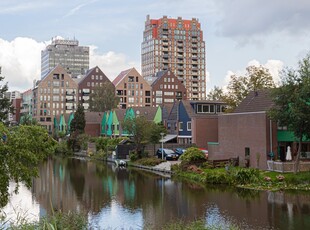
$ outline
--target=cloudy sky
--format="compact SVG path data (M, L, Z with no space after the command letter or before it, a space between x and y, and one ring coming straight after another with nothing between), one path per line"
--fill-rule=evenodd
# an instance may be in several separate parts
M119 72L130 67L134 67L140 71L140 52L145 19L147 14L156 20L164 15L174 18L180 16L184 19L198 18L201 23L207 48L206 52L208 76L207 89L211 89L214 85L224 86L230 73L242 73L249 64L262 64L269 68L277 79L278 70L286 66L295 67L298 61L310 51L310 0L159 0L155 1L147 0L52 0L0 0L0 66L2 66L2 74L9 83L10 90L24 90L31 88L33 80L40 78L40 51L50 42L52 37L59 36L70 39L75 38L83 45L91 46L90 67L98 65L112 81Z

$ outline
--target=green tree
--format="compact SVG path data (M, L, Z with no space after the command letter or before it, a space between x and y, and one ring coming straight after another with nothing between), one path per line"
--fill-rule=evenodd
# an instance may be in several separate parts
M9 113L13 113L14 111L14 107L13 109L12 103L11 103L9 98L5 97L6 92L8 91L8 87L7 83L3 84L1 84L1 83L4 79L3 75L2 77L1 74L1 70L0 68L0 121L4 122L5 121L7 120L8 116Z
M86 124L84 108L81 104L79 104L76 111L74 115L74 117L70 125L70 136L68 140L68 144L69 148L71 148L73 152L77 149L79 150L81 149L81 145L80 145L78 140L80 135L84 133L85 126Z
M151 125L150 130L149 142L153 144L154 151L154 155L156 150L155 148L155 145L158 144L161 139L161 133L164 133L165 136L167 134L167 130L166 129L163 125L164 124L157 124L153 122Z
M100 112L105 111L107 111L116 108L119 102L119 98L115 94L115 86L110 82L104 82L100 87L99 85L95 87L93 93L90 94L90 111Z
M268 69L262 66L250 66L246 68L246 73L244 76L240 75L240 76L235 74L230 76L230 80L227 89L225 100L229 107L229 111L233 111L245 98L249 92L263 89L274 88L275 86L274 82L270 73Z
M209 100L220 101L225 101L225 94L222 88L217 86L214 86L214 88L210 90L210 91L207 96L208 101Z
M0 169L0 208L7 204L9 195L8 190L9 182L13 181L17 183L15 191L18 191L18 182L24 182L29 188L32 182L32 178L38 175L37 164L50 154L54 152L56 142L50 137L45 129L39 126L20 126L14 127L9 130L1 121L0 126L0 133L2 138L0 142L0 162L1 160Z
M297 156L295 160L295 165L294 169L295 173L299 170L299 165L301 150L301 146L303 138L310 138L310 53L307 56L298 62L298 67L296 70L292 69L287 69L283 71L281 83L279 87L272 90L271 96L275 105L269 112L271 119L279 123L280 126L286 126L291 131L293 131L295 136L298 140L298 149Z
M79 134L84 133L85 126L86 124L84 108L81 104L79 104L75 113L74 112L74 117L71 123L70 128L70 132L77 132Z
M138 154L138 158L142 158L143 148L149 141L151 130L152 125L153 121L148 121L144 116L140 116L135 118L125 120L122 125L124 131L127 131L128 133L132 138L136 148L136 153Z

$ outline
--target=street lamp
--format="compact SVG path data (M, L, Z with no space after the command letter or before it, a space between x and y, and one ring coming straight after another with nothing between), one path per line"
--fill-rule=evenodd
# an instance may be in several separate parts
M162 161L164 159L163 154L163 142L164 142L163 138L165 134L165 133L162 132L160 133L161 137L162 146L161 150L162 156Z

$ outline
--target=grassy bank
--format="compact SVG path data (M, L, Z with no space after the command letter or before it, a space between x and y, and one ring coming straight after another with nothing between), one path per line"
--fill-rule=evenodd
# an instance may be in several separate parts
M46 217L41 218L38 222L29 223L26 217L20 216L14 223L9 220L4 221L1 223L0 221L0 229L17 230L63 230L61 229L74 230L78 229L80 230L87 229L87 224L88 224L86 215L80 213L72 212L65 213L61 212L56 212L51 215Z
M235 167L231 168L228 171L224 168L215 168L213 169L193 166L191 169L190 166L187 170L183 170L179 167L174 168L175 173L174 175L180 178L184 178L201 183L206 184L218 185L221 184L228 185L245 188L261 190L270 190L274 191L283 190L310 190L310 172L301 172L296 174L292 173L286 173L284 174L276 172L263 171L255 169Z

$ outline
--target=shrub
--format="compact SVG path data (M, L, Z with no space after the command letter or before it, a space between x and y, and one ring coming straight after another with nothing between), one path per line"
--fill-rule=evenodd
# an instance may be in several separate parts
M206 183L211 184L232 184L233 180L230 174L225 173L227 172L220 171L216 171L214 170L210 173L206 173Z
M205 162L205 155L202 151L195 147L190 147L182 154L180 158L182 161L193 162L193 163L200 162Z
M82 150L87 150L88 144L89 139L90 141L90 136L86 134L80 134L79 136L78 134L77 141L78 144Z
M236 184L246 184L253 183L258 181L260 176L259 170L252 168L242 168L237 170L236 169L234 176L234 180Z
M55 154L58 155L62 155L66 156L73 155L73 152L69 147L67 143L68 142L63 141L61 142L59 142L55 149Z
M139 157L138 153L137 153L134 151L133 151L129 153L129 157L130 161L135 161L139 159Z
M148 166L155 166L163 162L164 162L164 160L153 157L149 157L151 158L143 158L135 161L136 165L137 164Z

